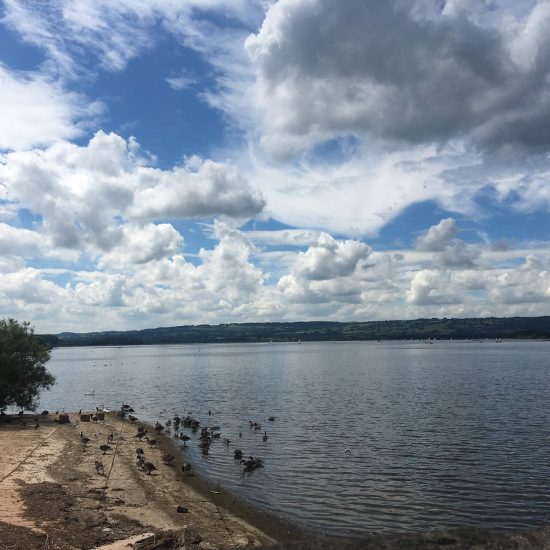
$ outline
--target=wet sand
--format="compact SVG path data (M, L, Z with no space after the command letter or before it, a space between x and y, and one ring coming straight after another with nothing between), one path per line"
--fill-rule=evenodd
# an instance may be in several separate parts
M153 447L136 439L137 426L111 413L102 422L81 422L79 414L69 414L69 424L56 423L57 415L13 417L9 423L4 416L0 420L0 549L24 549L45 548L52 549L97 548L134 536L138 537L107 548L155 548L163 539L174 548L230 548L304 540L306 534L298 528L247 504L191 472L182 472L183 455L169 436L155 434L158 445ZM157 469L148 475L136 466L136 446L145 450L145 460L153 463ZM114 436L110 449L104 455L100 448L111 432ZM176 457L171 465L165 465L161 458L167 452ZM86 446L82 445L81 430L90 440ZM96 471L95 461L102 462L104 472ZM182 505L188 511L178 514L177 507Z

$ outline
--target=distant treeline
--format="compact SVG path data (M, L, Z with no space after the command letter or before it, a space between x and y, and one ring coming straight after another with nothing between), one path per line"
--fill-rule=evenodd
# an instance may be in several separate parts
M40 335L44 340L54 347L69 346L134 345L220 343L315 341L328 341L393 340L434 338L441 339L488 339L507 338L540 339L550 338L550 316L538 317L488 318L454 319L429 319L359 322L294 322L250 323L166 327L133 331L111 331L87 333L74 333L66 332L55 335Z

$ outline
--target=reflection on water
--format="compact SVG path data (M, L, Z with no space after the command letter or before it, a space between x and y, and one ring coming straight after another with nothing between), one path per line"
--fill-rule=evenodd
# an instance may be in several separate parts
M467 525L504 528L526 528L550 522L550 377L549 344L543 342L418 344L330 343L166 346L54 349L49 367L59 380L56 386L42 397L42 408L75 410L101 405L117 409L123 402L132 404L142 420L155 421L190 412L205 424L221 426L222 436L232 439L228 449L218 440L211 447L207 457L200 456L194 440L186 446L198 469L219 483L267 509L332 534L343 535ZM245 475L232 453L238 446L247 454L265 458L265 467ZM262 422L262 431L249 430L248 420ZM95 396L83 395L95 387ZM265 429L269 436L266 442L261 439Z

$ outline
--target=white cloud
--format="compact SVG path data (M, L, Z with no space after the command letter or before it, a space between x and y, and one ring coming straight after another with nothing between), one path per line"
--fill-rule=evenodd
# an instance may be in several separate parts
M429 228L425 234L417 238L416 245L419 251L423 251L434 252L433 257L435 262L447 268L468 268L474 266L474 261L479 257L480 253L479 247L473 245L469 245L463 241L454 238L458 231L455 220L450 217L441 221L437 224Z
M130 217L139 219L178 218L206 218L216 215L221 215L244 219L259 214L265 204L262 196L251 188L247 181L233 165L193 157L187 160L185 164L170 171L163 171L143 168L137 173L139 189L128 211Z
M131 224L123 225L123 236L120 242L107 253L102 255L98 263L98 267L127 268L135 264L143 264L174 255L179 252L183 244L183 237L169 224L148 224L142 227Z
M283 230L255 230L243 232L248 239L255 242L273 246L279 245L300 246L307 246L315 244L319 238L320 232L306 229L285 229Z
M308 280L324 280L347 276L354 272L361 260L366 260L370 253L370 248L364 243L352 240L338 241L326 233L321 233L316 245L309 247L306 252L299 253L292 270L293 276Z
M449 274L445 271L429 269L424 269L415 273L411 281L410 289L407 292L407 301L415 305L452 304L458 304L462 302L461 298L455 294L450 289L449 278Z
M2 197L42 218L41 233L56 247L82 250L94 256L128 245L127 253L135 259L140 257L128 236L131 227L124 228L129 219L140 218L140 226L145 222L168 218L206 218L218 215L243 219L259 214L264 204L261 195L250 188L246 181L232 165L192 158L183 166L167 170L162 170L145 165L147 158L140 154L138 144L132 139L127 141L113 133L98 132L86 146L78 146L63 141L42 150L9 153L0 159L0 190ZM161 229L148 226L138 234L158 235ZM156 258L157 254L145 248L140 261L149 256ZM167 250L175 250L173 234Z
M168 83L171 88L177 91L181 91L189 88L198 82L195 78L194 78L185 74L181 74L179 75L173 75L166 78L166 82Z
M66 90L58 83L38 73L17 73L0 64L0 150L12 150L29 149L36 146L48 145L59 140L76 138L82 134L82 124L101 113L101 104L97 102L88 102L78 94Z

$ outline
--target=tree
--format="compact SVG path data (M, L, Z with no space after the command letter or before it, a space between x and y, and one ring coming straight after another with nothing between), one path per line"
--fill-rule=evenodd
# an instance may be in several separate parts
M50 358L50 348L34 335L34 331L28 322L20 323L12 318L0 320L0 410L5 410L9 405L29 410L36 410L39 394L42 389L47 389L55 383L55 378L47 371L45 364Z

